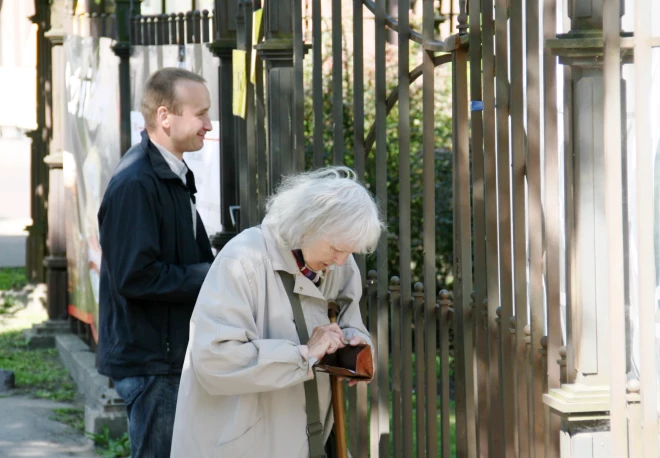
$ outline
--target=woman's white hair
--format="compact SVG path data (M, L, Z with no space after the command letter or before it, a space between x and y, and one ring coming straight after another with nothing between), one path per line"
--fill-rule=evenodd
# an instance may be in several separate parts
M283 181L273 196L266 203L266 214L263 223L269 226L286 246L293 250L303 248L321 239L331 243L348 245L357 253L369 253L375 250L381 233L386 227L380 218L377 205L367 189L359 183L355 172L347 167L338 166L323 168L287 177Z

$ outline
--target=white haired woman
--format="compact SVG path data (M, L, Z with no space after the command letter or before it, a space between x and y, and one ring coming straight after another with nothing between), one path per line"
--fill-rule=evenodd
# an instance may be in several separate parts
M345 167L330 167L286 178L267 204L267 213L261 226L246 230L229 242L216 258L201 289L191 321L190 338L181 378L172 445L172 457L273 458L305 458L319 456L318 443L326 444L333 424L329 375L313 372L313 365L324 357L347 345L372 344L360 316L359 303L362 291L361 276L351 253L368 253L375 249L383 227L376 204L369 193L357 180L354 171ZM312 332L308 341L301 341L294 318L293 301L301 304L306 328ZM306 406L318 403L319 425L308 425ZM337 323L329 323L327 302L336 302L341 308ZM317 391L309 392L310 380L316 378Z

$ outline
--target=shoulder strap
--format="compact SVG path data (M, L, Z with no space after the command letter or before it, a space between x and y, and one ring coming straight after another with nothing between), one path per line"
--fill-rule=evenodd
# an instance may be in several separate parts
M311 458L326 458L323 440L323 426L320 420L319 401L316 378L304 382L304 386L306 403L307 425L307 433ZM279 273L288 296L292 307L295 323L301 344L307 343L309 339L309 335L307 329L301 304L298 295L294 293L294 276L287 272L281 271Z

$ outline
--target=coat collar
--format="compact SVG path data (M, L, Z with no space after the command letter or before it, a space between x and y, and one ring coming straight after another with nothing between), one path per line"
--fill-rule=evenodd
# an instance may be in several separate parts
M180 177L175 174L158 149L150 140L146 129L141 132L141 147L143 148L150 160L153 168L158 177L164 180L168 180L175 179L181 181Z
M279 271L283 271L293 275L295 279L294 292L300 295L304 295L314 297L325 301L325 298L317 286L300 272L292 251L282 243L278 241L278 238L267 224L262 224L261 229L265 242L267 252L274 270Z

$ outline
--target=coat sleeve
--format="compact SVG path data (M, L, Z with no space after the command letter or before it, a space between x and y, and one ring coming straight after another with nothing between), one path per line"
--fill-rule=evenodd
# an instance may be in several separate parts
M212 395L237 395L273 391L305 382L308 378L309 364L302 354L296 342L280 339L260 339L256 323L256 287L253 269L246 270L241 260L219 256L215 261L203 286L192 316L189 348L191 365L196 377L207 392Z
M369 333L364 324L361 316L359 303L362 296L362 282L358 267L351 255L348 261L347 269L349 269L347 281L343 289L338 294L337 301L341 308L340 314L338 318L338 323L344 334L345 340L351 340L353 337L358 336L365 340L372 348L372 351L375 356L372 340Z
M160 238L161 211L156 192L146 184L138 180L131 180L118 187L114 188L112 194L103 204L99 213L100 241L103 255L111 277L115 283L119 293L126 298L176 303L189 303L195 301L211 264L175 265L161 261Z

